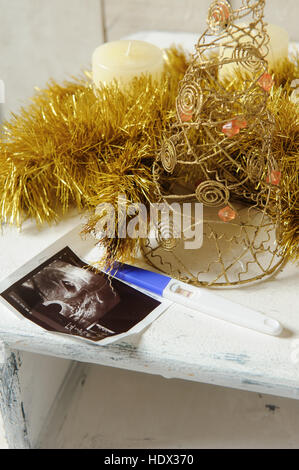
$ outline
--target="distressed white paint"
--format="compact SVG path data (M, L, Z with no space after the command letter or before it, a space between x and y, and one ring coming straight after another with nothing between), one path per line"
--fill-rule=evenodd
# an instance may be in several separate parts
M21 361L18 353L12 351L7 354L6 362L0 367L0 409L2 416L6 439L10 448L25 449L30 448L27 423L24 408L24 404L21 395L21 388L18 373Z
M0 402L1 418L3 422L5 441L10 448L31 448L36 446L41 430L45 424L53 404L64 382L68 372L72 365L71 361L38 355L26 352L10 351L6 351L6 362L0 368Z
M0 414L0 450L9 449L8 443L6 439L6 434L4 429L2 416Z
M0 340L0 366L2 366L6 361L6 348L4 342Z
M216 387L208 385L176 380L166 380L159 377L97 366L88 366L81 380L77 380L77 387L70 389L58 403L58 408L40 444L41 448L126 449L144 448L148 449L237 448L299 448L299 401ZM65 412L61 413L63 406Z
M6 436L6 432L4 427L3 420L1 413L0 414L0 450L6 449L10 448L9 447Z
M59 434L70 413L72 414L71 405L79 394L80 396L81 389L85 384L90 366L86 364L76 362L72 362L72 365L67 373L59 391L58 392L40 431L38 441L35 443L37 448L51 447L53 440L56 442L55 446L59 446L60 439ZM77 410L73 415L77 415L81 410ZM71 449L72 447L70 438L68 441ZM89 412L94 413L94 411L91 407ZM100 411L101 407L100 406L96 408ZM75 435L71 431L70 436Z
M69 370L73 369L73 362L69 360L63 360L52 357L43 356L23 351L20 355L20 364L18 372L18 378L20 386L20 398L23 404L29 442L31 447L35 447L38 441L41 430L45 424L51 409L56 398L64 384L64 382Z

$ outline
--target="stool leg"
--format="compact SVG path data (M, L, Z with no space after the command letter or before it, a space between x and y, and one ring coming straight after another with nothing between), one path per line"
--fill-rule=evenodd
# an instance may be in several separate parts
M25 414L24 407L22 400L21 387L19 377L19 371L21 363L21 358L19 353L11 350L1 342L0 349L0 406L4 435L4 446L5 446L11 449L27 449L31 447L28 434L28 427Z

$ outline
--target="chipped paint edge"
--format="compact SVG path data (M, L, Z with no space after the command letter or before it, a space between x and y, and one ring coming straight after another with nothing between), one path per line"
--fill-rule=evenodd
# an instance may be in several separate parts
M10 351L5 348L6 350L5 354L6 360L4 364L0 365L0 408L6 440L9 448L12 449L30 449L31 447L28 429L28 425L23 402L22 401L21 387L19 378L20 356L18 352L14 351Z

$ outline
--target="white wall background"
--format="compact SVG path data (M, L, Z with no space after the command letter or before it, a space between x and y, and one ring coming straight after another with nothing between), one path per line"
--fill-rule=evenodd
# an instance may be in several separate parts
M103 40L102 34L100 0L0 0L1 21L0 34L0 78L5 81L6 89L5 118L9 111L14 111L27 99L32 95L34 86L44 86L50 77L60 80L67 78L72 74L78 74L80 70L89 65L92 51Z
M173 31L201 32L205 25L206 13L212 0L104 0L107 29L107 35L109 40L117 39L122 36L136 31L153 29ZM299 0L267 0L266 15L268 22L278 24L287 28L292 36L293 40L299 40L299 29L298 25L299 7ZM237 7L241 5L241 0L230 0L233 6Z

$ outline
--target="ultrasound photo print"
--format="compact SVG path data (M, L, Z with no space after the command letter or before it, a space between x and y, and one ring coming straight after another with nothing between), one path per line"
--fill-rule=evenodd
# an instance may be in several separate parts
M1 294L4 299L20 313L28 319L48 330L78 336L95 341L99 341L128 331L141 321L161 303L115 279L109 279L107 274L95 272L76 256L70 248L66 247L19 281L14 284Z

